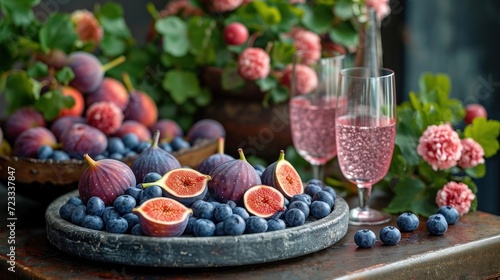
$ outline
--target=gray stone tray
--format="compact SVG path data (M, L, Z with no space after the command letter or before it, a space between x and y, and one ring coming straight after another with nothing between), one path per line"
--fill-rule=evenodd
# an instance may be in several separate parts
M80 257L99 261L138 266L163 267L213 267L234 266L272 262L309 254L329 247L344 237L348 228L348 216L349 208L345 200L337 198L334 209L330 215L317 221L308 221L302 226L278 231L237 236L197 237L190 236L170 237L161 238L126 234L115 234L83 228L72 224L62 219L59 215L59 208L72 196L78 195L77 191L72 191L54 200L48 207L45 214L48 240L61 251Z

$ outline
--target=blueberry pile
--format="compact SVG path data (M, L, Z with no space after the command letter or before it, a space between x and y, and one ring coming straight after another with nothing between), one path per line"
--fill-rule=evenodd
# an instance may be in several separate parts
M190 206L194 214L189 218L184 234L198 237L211 236L237 235L275 231L302 225L308 220L320 219L329 215L334 207L336 196L335 190L328 186L322 187L322 183L317 180L310 180L305 186L305 192L294 196L289 200L285 199L285 210L277 213L268 219L250 215L244 207L238 206L233 200L223 204L208 197L203 200L197 200ZM123 195L119 196L114 200L113 205L106 205L99 197L91 197L85 206L79 197L71 197L59 210L60 216L67 221L86 228L106 231L112 233L125 233L137 235L143 235L140 228L138 216L132 213L132 209L149 199L162 196L162 189L158 186L153 186L143 189L140 184L128 188ZM143 182L154 182L161 178L160 174L152 172L145 176Z
M93 159L98 160L105 158L109 158L119 160L129 157L133 157L139 154L151 146L151 141L141 141L135 133L129 133L121 137L109 137L106 150L101 154L98 155ZM57 161L69 160L72 157L67 153L61 150L54 150L51 146L43 145L38 150L37 158L42 160L49 159ZM173 138L171 142L162 142L157 146L170 153L179 151L183 149L187 149L191 147L188 141L187 141L182 137L178 136Z
M401 239L401 232L411 232L417 229L419 225L419 221L418 216L412 213L406 212L398 216L396 221L397 227L391 226L387 226L382 228L379 233L379 239L385 245L397 245ZM449 225L453 225L459 220L459 212L454 207L448 206L441 206L436 213L428 217L426 224L426 228L429 234L438 236L444 234L447 230ZM361 248L369 248L373 246L376 240L376 235L372 230L366 229L361 229L356 232L354 236L354 240L357 246Z

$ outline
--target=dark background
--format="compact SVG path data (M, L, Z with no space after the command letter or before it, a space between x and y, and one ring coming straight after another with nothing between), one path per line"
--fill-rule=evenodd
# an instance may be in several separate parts
M382 23L382 41L384 53L384 66L396 70L398 99L405 100L409 91L418 89L418 78L422 72L447 73L452 79L452 97L461 99L465 104L480 103L488 110L489 118L500 120L500 68L498 64L500 60L500 1L492 0L473 1L459 0L391 0L391 13ZM487 177L476 181L478 189L479 210L500 215L499 172L500 153L487 160ZM151 18L146 9L146 1L117 1L123 6L127 23L138 42L144 41ZM36 15L41 20L52 12L70 12L76 9L92 9L96 3L102 3L106 1L42 0L36 11ZM159 9L166 4L167 0L150 0ZM5 118L5 102L2 98L0 105L0 118Z

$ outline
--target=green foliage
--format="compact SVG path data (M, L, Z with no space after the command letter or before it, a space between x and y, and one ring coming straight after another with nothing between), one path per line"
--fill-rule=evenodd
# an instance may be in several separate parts
M48 20L46 24L41 27L39 35L40 43L42 51L47 52L52 49L58 49L63 51L67 53L71 51L78 37L75 31L69 15L65 14L56 14L51 15Z

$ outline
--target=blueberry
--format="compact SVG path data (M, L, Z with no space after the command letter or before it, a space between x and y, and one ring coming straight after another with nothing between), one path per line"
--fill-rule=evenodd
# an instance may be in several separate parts
M217 236L221 236L225 235L224 228L224 223L222 222L218 222L216 225L216 227L214 235Z
M286 228L286 224L285 224L284 220L280 219L271 219L267 221L268 225L268 227L267 231L269 232L271 231L282 230Z
M133 228L132 227L139 223L139 218L136 214L132 213L128 213L122 216L128 223L128 227L127 231L129 231Z
M443 206L438 209L437 213L442 214L445 218L449 226L450 225L454 225L459 219L459 213L457 209L451 206Z
M48 145L42 145L38 150L37 155L38 159L40 159L44 160L50 158L51 154L52 156L53 151L52 147Z
M232 214L224 219L223 224L224 233L227 235L240 235L244 233L246 227L246 223L245 221L240 215Z
M310 209L308 205L305 202L301 201L295 201L291 203L290 204L288 208L288 209L292 209L296 208L300 210L304 213L305 218L307 218L308 217L310 213Z
M124 154L124 158L131 157L133 157L137 155L137 153L135 151L131 150L132 151L129 151Z
M59 210L59 215L65 220L71 222L71 218L72 214L76 208L77 206L73 204L65 203Z
M124 194L132 196L138 203L140 201L139 197L143 191L144 190L134 187L130 187L126 189Z
M215 207L209 202L204 201L204 202L197 204L195 208L193 210L193 215L198 218L201 219L207 219L209 220L213 218L213 215Z
M246 225L244 233L259 233L266 232L268 227L267 222L265 219L257 216L251 216L245 221Z
M368 248L372 247L376 240L376 237L374 232L368 229L361 229L356 232L354 236L354 240L357 246L361 248Z
M140 224L137 224L133 226L131 230L131 234L134 235L140 235L138 236L144 235L141 229L141 228Z
M162 175L156 172L148 172L144 177L142 182L145 183L155 182L161 179L162 177Z
M110 154L109 158L117 160L121 160L123 159L123 155L119 153L114 153Z
M172 146L167 142L163 142L159 144L159 148L160 148L170 153L173 152Z
M232 201L233 200L229 200L225 203L229 206L230 206L231 209L233 209L237 206L236 202Z
M233 214L232 210L230 206L226 204L220 204L216 206L214 210L214 217L215 221L220 222L224 221L225 218Z
M151 186L144 189L142 193L142 198L140 195L140 200L149 199L159 197L161 197L163 193L162 188L157 185L153 185L155 186Z
M136 148L139 145L140 141L139 137L136 134L132 133L127 133L122 137L122 141L125 146L126 147L132 149Z
M326 202L320 201L313 201L310 207L311 215L312 216L317 219L319 219L323 218L327 216L331 213L331 208Z
M293 209L289 209L286 211L284 219L287 225L291 227L296 227L304 224L305 222L305 217L304 213L300 210L296 208L291 208Z
M206 202L202 199L197 199L199 200L196 200L192 203L190 207L194 210L198 204Z
M312 202L317 201L322 201L326 203L332 208L335 202L335 200L333 196L329 193L326 191L325 191L322 190L315 193L312 198Z
M311 179L306 183L306 187L308 185L316 185L322 187L323 187L323 182L321 180L317 179Z
M120 214L116 211L114 207L106 207L102 215L102 218L105 225L109 220L114 219L120 217Z
M209 201L209 203L211 203L214 207L214 208L221 204L220 202L216 201Z
M112 233L125 233L128 229L128 223L126 219L122 217L120 217L113 219L109 220L106 224L106 231Z
M305 193L301 193L303 194L299 194L295 195L291 198L290 203L292 203L294 201L299 200L304 202L309 206L311 205L312 197L309 195Z
M232 211L233 209L233 214L239 215L239 216L243 218L243 220L245 220L249 218L249 214L245 208L241 207L238 206L238 207L233 208Z
M184 231L184 233L188 234L192 234L193 232L193 228L194 222L198 219L192 216L190 216L188 220L187 226L186 227Z
M80 225L83 219L86 215L87 208L86 206L82 204L83 205L78 205L71 215L71 222L76 225Z
M70 159L69 155L66 152L62 151L56 150L51 154L50 158L56 161L63 161L68 160Z
M326 186L322 188L322 190L327 192L331 194L334 199L334 202L337 196L336 192L333 188L329 186Z
M189 142L186 141L183 137L179 136L175 137L174 137L171 142L170 145L173 151L179 151L183 149L188 149L190 146Z
M122 215L127 214L125 213L130 213L135 206L136 206L136 202L135 198L129 195L124 194L117 197L114 201L113 206L118 213Z
M125 145L120 137L109 137L108 139L108 143L107 150L111 155L114 154L114 153L123 155L125 152Z
M414 214L409 212L405 212L398 216L397 220L396 221L398 228L403 232L411 232L418 228L419 224L419 220L417 216Z
M267 168L263 166L264 165L258 164L254 164L253 166L256 171L265 172L263 171Z
M102 154L100 154L96 156L94 158L95 161L101 160L106 158L106 156Z
M214 236L215 232L215 225L211 220L202 218L196 220L193 225L193 234L198 237L203 237Z
M322 186L320 185L313 184L309 184L305 186L304 192L312 197L314 196L314 194L320 191L322 191Z
M94 215L86 215L83 219L81 223L81 226L87 228L97 230L101 230L104 228L104 224L102 218L98 216Z
M78 197L75 196L70 198L69 199L67 202L67 203L77 205L75 206L81 205L83 204L82 200Z
M88 214L92 215L101 216L103 213L105 209L105 204L102 199L96 196L92 196L87 202L87 208Z
M142 141L135 147L135 151L138 153L142 153L145 150L151 146L151 143L147 141Z
M284 206L287 207L289 206L290 202L285 196L284 201Z
M398 244L401 238L401 233L398 228L397 228L393 226L385 226L380 230L379 235L380 240L382 241L384 245L394 245Z
M426 227L428 232L432 235L442 235L446 232L448 228L448 224L445 218L442 214L436 214L429 216L429 217L426 223Z

